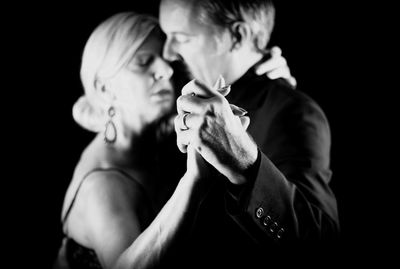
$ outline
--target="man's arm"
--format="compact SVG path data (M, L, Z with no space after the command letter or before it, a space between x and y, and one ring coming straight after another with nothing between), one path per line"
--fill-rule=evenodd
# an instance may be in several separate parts
M274 130L268 130L268 137L259 148L242 127L239 119L233 115L225 98L216 92L206 89L204 85L192 83L190 90L197 96L187 95L182 96L177 100L178 111L188 113L185 124L190 128L178 137L178 144L185 145L190 144L195 146L205 159L229 180L231 184L247 190L241 193L240 205L252 221L241 221L243 227L256 225L263 234L276 239L287 238L321 238L325 234L336 234L338 228L337 219L336 201L328 186L328 182L330 178L329 161L330 135L328 123L321 110L312 102L286 102L271 120L270 126ZM250 170L256 170L255 177L249 177ZM207 96L213 96L206 99L199 96L206 91ZM267 157L266 152L271 159Z
M266 116L267 123L263 120L262 124L269 124L268 136L260 126L254 126L253 130L261 130L261 135L258 135L259 152L258 159L247 173L247 185L241 186L231 186L227 199L232 199L233 203L227 203L233 206L230 211L232 216L247 231L254 234L254 239L258 241L263 239L258 232L262 233L269 238L279 241L297 238L306 239L320 239L336 237L339 229L336 200L329 186L331 176L330 163L330 150L331 140L328 122L322 111L313 101L307 99L300 102L288 101L273 111L274 116L270 118Z

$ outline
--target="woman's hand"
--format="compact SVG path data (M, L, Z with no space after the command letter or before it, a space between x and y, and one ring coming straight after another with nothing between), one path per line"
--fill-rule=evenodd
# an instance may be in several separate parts
M197 180L205 178L209 178L211 175L211 171L213 167L209 165L197 151L194 147L189 145L187 148L187 170L186 174L190 175L194 180Z
M225 152L243 152L243 147L236 147L237 145L244 146L239 141L248 141L248 136L246 130L249 124L250 120L244 109L228 103L225 97L229 92L230 87L225 85L222 76L212 89L194 80L186 85L182 90L182 95L178 98L177 103L178 116L175 119L175 130L177 134L177 145L181 152L188 154L187 169L187 175L193 178L198 179L209 178L211 173L215 172L215 169L227 177L232 174L238 174L238 172L226 172L225 166L230 162L231 156ZM247 150L252 150L248 148L254 145L250 141L251 145L244 143ZM255 146L254 154L256 155L257 150ZM230 143L224 143L228 138ZM226 136L226 129L230 130ZM214 112L211 107L215 108Z
M279 47L275 46L270 49L270 53L271 57L264 62L257 66L255 71L257 75L261 75L265 74L271 79L283 78L283 79L287 80L290 85L296 89L297 83L296 79L292 76L286 60L282 55L282 51Z

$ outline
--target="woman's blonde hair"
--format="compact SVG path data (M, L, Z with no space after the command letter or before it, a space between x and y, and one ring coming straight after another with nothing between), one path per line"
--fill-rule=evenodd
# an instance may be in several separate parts
M103 129L106 118L106 111L107 107L96 92L101 91L106 81L116 75L122 68L126 66L135 54L135 53L148 36L158 25L157 19L149 15L139 14L132 12L124 12L113 15L103 22L93 31L86 44L83 53L80 74L85 94L85 96L80 98L74 105L73 112L73 116L76 122L86 129L97 132Z

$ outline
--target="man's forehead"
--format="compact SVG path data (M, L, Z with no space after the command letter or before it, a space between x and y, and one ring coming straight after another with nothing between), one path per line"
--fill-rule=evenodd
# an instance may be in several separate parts
M191 1L187 1L187 2L179 0L163 0L160 5L160 12L159 17L160 25L163 31L167 33L176 32L184 32L190 30L194 20L192 12L192 6Z

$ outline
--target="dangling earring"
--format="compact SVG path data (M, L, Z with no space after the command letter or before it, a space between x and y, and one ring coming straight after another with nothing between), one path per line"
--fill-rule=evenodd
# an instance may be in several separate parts
M106 124L105 126L104 137L104 141L108 144L114 144L117 138L117 131L114 123L112 120L112 119L115 115L115 110L113 106L112 106L108 109L108 113L109 119Z

